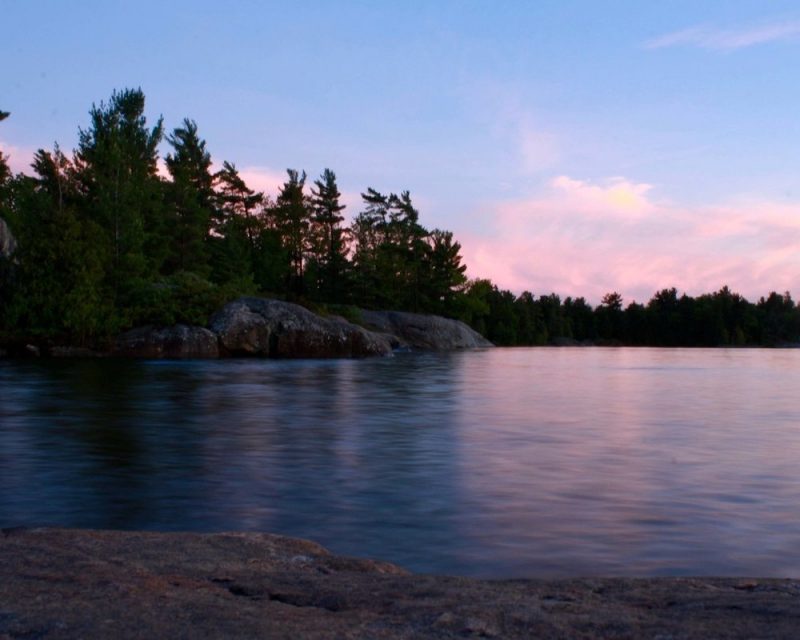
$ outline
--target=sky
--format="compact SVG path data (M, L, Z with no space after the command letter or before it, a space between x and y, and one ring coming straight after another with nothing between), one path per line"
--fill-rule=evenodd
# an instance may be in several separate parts
M15 171L26 171L36 148L76 147L79 127L88 127L88 111L117 89L142 87L151 124L161 115L168 131L193 118L216 163L234 162L250 185L275 196L288 168L304 169L313 180L327 167L335 171L351 217L360 211L360 193L371 187L385 193L409 190L425 227L450 229L461 244L469 277L489 278L503 289L584 298L596 305L606 292L617 291L628 301L646 302L656 291L670 286L694 296L727 286L753 301L772 291L800 293L800 5L794 1L726 1L554 0L538 2L446 0L269 2L0 0L0 109L12 112L0 126L0 145Z

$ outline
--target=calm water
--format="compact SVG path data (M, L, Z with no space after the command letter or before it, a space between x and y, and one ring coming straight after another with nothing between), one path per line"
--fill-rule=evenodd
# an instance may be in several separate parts
M418 571L494 577L597 575L678 575L691 574L800 576L800 351L780 350L504 349L440 355L409 354L363 361L210 361L206 362L0 361L0 526L31 525L201 531L258 530L311 538L339 553L384 558Z

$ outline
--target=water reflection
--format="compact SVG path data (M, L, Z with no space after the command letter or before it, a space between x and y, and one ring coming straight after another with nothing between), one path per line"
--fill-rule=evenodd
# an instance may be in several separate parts
M122 361L0 362L0 523L173 530L262 530L312 538L338 552L387 558L416 570L491 576L702 574L796 575L800 569L794 553L800 543L800 493L798 407L794 394L800 383L800 352L760 350L518 349L449 354L410 355L363 361L308 361L132 362Z

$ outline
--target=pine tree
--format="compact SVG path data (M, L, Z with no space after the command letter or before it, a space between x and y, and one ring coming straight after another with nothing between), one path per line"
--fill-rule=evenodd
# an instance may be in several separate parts
M389 197L384 195L370 187L361 197L366 206L356 217L350 227L350 236L353 242L353 271L355 303L374 308L382 305L385 295L385 284L381 267L381 255L387 240Z
M123 308L132 289L156 275L167 253L164 225L163 185L157 173L158 146L164 132L161 118L152 129L148 128L144 114L145 98L141 89L127 89L113 94L108 104L103 103L90 109L90 128L79 130L79 143L75 158L76 173L83 196L82 211L102 228L108 256L104 269L118 306Z
M234 164L224 161L223 168L213 176L216 187L215 197L217 205L215 211L215 216L212 222L212 232L218 235L224 235L223 231L227 221L233 218L239 218L246 233L247 239L252 248L256 247L257 239L264 225L260 219L258 213L265 203L265 197L263 192L256 192L248 187L240 175Z
M253 190L248 187L233 164L225 161L222 169L214 175L216 205L209 240L211 250L212 280L220 284L235 283L251 283L256 276L255 267L259 250L259 240L264 226L262 216L258 215L265 201L264 194Z
M426 306L426 302L423 298L423 275L428 247L426 243L428 232L419 223L419 212L413 205L409 191L404 191L398 196L392 194L389 199L389 209L388 242L385 252L390 265L389 269L392 274L386 274L394 279L398 286L392 302L396 306L418 311Z
M287 291L294 295L304 295L304 272L305 258L309 243L310 215L310 204L304 192L306 176L305 172L300 173L293 169L287 169L288 179L282 186L272 213L273 224L281 240L282 245L288 257Z
M165 160L172 182L168 191L171 208L169 222L171 249L166 268L167 272L190 271L205 277L209 274L208 236L214 211L213 177L210 171L211 159L204 140L198 138L196 122L185 118L182 126L175 129L167 139L174 151L166 156Z
M452 232L434 229L428 237L428 249L425 255L422 287L427 311L448 315L456 315L456 299L466 281L466 265L462 264L461 246L458 242L454 241Z
M15 201L20 210L18 233L17 267L15 276L15 294L9 313L11 324L34 336L54 337L82 343L110 334L118 329L112 306L104 289L102 230L92 221L81 217L79 207L81 196L72 163L57 147L52 153L40 150L36 153L33 166L38 178L20 178L16 187Z
M341 197L334 172L326 168L312 190L311 202L312 206L312 241L311 254L317 276L314 287L320 298L327 302L343 302L347 289L347 248L345 230L341 225L344 219L341 213L346 207L339 202Z

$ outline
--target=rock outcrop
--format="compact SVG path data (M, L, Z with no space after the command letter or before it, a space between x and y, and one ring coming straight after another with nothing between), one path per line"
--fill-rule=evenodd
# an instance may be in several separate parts
M243 297L226 305L210 319L209 327L219 338L222 355L247 355L278 358L326 358L386 355L391 352L391 344L387 338L350 323L341 318L323 318L298 305L276 300L251 297Z
M7 258L11 256L16 248L16 241L7 224L1 217L0 219L0 257Z
M127 638L367 638L371 639L486 638L522 639L539 638L797 638L800 621L800 584L796 580L715 578L610 578L490 581L429 575L413 575L389 563L334 556L312 542L259 533L193 534L43 529L7 529L0 531L0 638L83 639Z
M75 348L68 345L44 346L42 354L57 357L93 357L106 355L141 358L194 359L249 356L267 358L352 358L389 355L395 349L438 351L491 347L490 343L462 322L435 316L401 312L361 311L366 327L354 324L339 316L322 317L299 305L273 299L242 297L226 305L211 317L208 327L177 325L168 327L146 326L133 329L118 336L110 352ZM31 345L15 355L39 355L39 346Z
M148 326L137 328L124 333L117 338L112 355L117 356L144 358L165 358L170 359L215 358L219 357L219 350L217 336L207 329L201 327L182 325L176 325L164 328Z
M369 329L398 337L399 347L406 347L416 350L444 351L462 349L489 347L494 346L479 334L462 322L437 316L393 311L371 311L363 310L361 319Z

